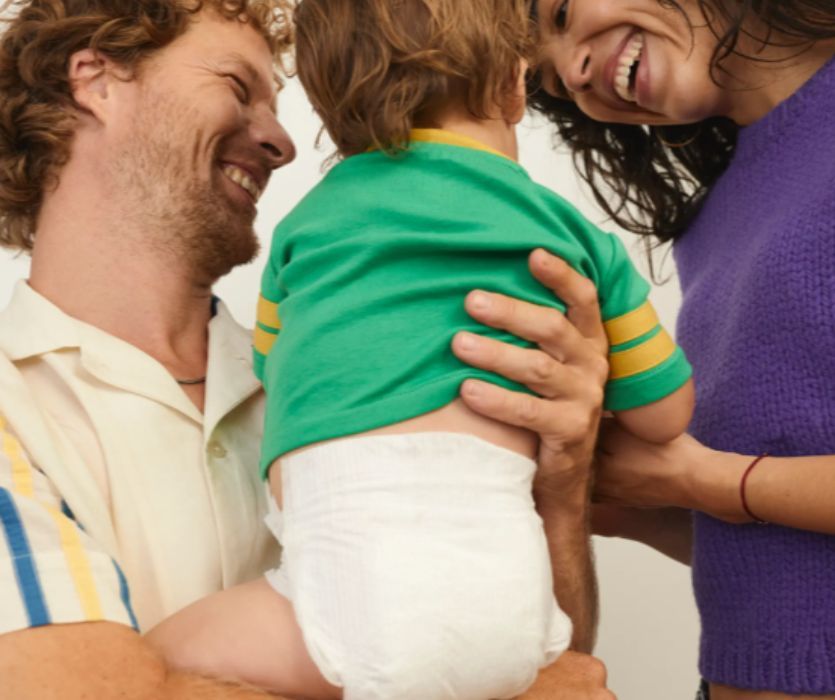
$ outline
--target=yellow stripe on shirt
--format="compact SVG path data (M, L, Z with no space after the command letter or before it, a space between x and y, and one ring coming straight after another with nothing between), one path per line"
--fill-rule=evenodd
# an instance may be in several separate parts
M22 496L29 498L34 498L34 481L30 466L24 457L20 444L16 438L8 432L4 417L0 416L0 437L3 454L10 460L13 490Z
M34 488L34 477L33 468L24 455L19 441L8 431L5 420L0 415L0 442L4 454L10 460L12 467L12 490L20 496L38 501L47 511L56 524L63 553L86 619L90 621L100 620L104 618L100 597L96 589L92 570L88 556L83 547L78 527L58 509L37 499Z
M278 337L276 333L271 333L258 326L256 326L253 333L253 345L255 350L260 354L265 356L269 354Z
M650 332L660 323L656 312L651 303L647 301L643 305L628 313L605 322L604 325L610 345L618 345L632 341Z
M276 330L281 330L281 324L278 312L278 304L270 301L261 295L259 295L257 310L257 321L264 326Z
M663 328L660 332L644 343L624 351L611 353L609 357L610 367L609 380L621 379L643 373L660 365L672 356L676 349L675 343Z

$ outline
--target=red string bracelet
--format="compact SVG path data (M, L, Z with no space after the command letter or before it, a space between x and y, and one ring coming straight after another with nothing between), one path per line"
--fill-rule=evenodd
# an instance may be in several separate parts
M754 514L750 508L747 501L745 488L748 477L755 467L765 458L769 456L768 453L764 453L753 460L751 464L748 466L743 475L740 482L740 496L743 509L748 516L755 522L758 524L764 525L768 523L761 519Z

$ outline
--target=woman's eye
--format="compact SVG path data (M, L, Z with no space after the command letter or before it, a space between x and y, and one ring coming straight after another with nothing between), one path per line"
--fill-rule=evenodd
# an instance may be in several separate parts
M554 18L554 23L557 28L561 30L565 29L567 20L569 0L563 0L559 5Z

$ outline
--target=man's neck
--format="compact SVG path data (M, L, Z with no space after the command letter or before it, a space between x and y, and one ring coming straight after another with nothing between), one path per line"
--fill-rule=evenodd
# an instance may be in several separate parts
M211 314L211 281L197 282L194 271L187 268L188 261L180 259L163 245L154 245L139 215L123 207L110 196L98 191L92 179L67 172L60 186L45 198L40 214L29 282L32 288L72 317L96 327L133 345L156 359L178 377L196 377L205 374L207 351L207 327ZM79 183L75 188L65 183Z

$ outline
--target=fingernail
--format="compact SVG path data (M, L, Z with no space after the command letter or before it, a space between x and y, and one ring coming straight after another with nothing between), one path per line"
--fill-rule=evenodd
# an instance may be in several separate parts
M473 350L477 347L478 339L472 334L464 332L459 334L458 339L458 343L459 349L468 352Z
M466 381L462 388L462 393L466 396L470 398L478 398L481 394L481 387L475 382L470 381Z
M538 249L533 253L536 257L537 264L544 268L548 268L551 264L551 259L549 255L542 249Z
M473 310L480 311L485 311L489 309L491 302L488 296L482 292L476 292L470 295L470 305Z

